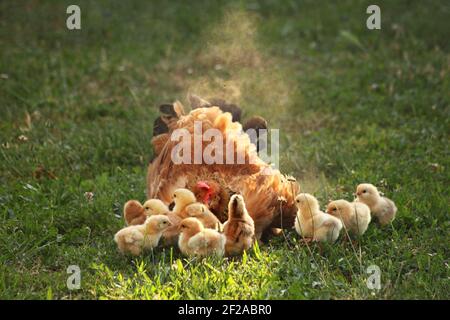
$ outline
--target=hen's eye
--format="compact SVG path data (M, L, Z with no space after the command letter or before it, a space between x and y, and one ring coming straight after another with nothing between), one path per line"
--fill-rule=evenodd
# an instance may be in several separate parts
M149 207L145 207L146 210L149 210L151 208Z
M296 200L297 203L300 203L300 200Z
M174 194L173 197L176 198L176 194Z
M333 211L336 211L336 208L333 208Z

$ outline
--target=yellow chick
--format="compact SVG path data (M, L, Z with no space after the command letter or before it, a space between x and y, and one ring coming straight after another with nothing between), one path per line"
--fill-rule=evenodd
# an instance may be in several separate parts
M311 238L315 241L324 242L329 242L333 243L336 241L343 226L341 221L335 217L324 213L319 208L319 204L316 198L310 194L306 193L298 194L295 199L298 210L295 222L295 229L300 236L307 238Z
M164 246L172 246L177 244L179 236L180 231L179 229L179 225L182 220L183 219L176 214L170 211L167 215L171 223L171 226L165 230L162 236Z
M161 200L157 199L150 199L145 202L143 206L145 213L147 216L158 215L166 215L170 211L168 207Z
M359 202L353 202L351 203L345 200L341 199L330 202L327 207L327 213L341 220L348 232L358 235L363 235L367 229L369 224L371 220L371 216L369 207L363 203Z
M185 218L189 217L185 209L188 205L197 202L197 200L194 194L194 193L187 189L181 188L174 191L173 200L175 204L175 205L172 211L174 213L184 219Z
M135 256L137 256L141 254L144 249L151 249L157 246L162 234L171 224L168 217L163 215L154 215L147 219L144 224L129 226L122 229L115 234L114 239L118 246L120 252L125 253L123 254L129 253Z
M188 205L186 208L186 212L189 217L193 217L198 219L202 223L205 228L209 228L218 230L219 232L221 229L222 225L220 221L206 206L206 205L199 203L195 203Z
M355 201L361 202L367 205L370 209L372 216L377 218L379 222L382 226L386 225L390 223L394 220L396 216L397 208L394 202L386 197L382 197L376 187L371 184L365 183L357 186L356 192L357 200Z
M223 232L226 238L225 252L227 256L230 256L242 254L244 250L250 249L253 244L255 237L255 228L253 220L246 209L243 197L240 195L233 195L230 200L228 206L228 211L229 219L224 223Z
M225 247L226 239L224 235L212 229L204 228L201 222L198 219L190 217L182 220L180 224L180 235L178 243L181 252L185 255L203 257L210 255L223 256L225 252Z
M195 195L188 189L181 188L174 191L173 200L175 204L172 210L167 213L167 217L168 216L172 224L172 226L166 230L163 234L163 245L168 246L176 245L178 241L180 231L179 226L182 219L189 217L186 211L186 207L191 204L195 203L197 201Z

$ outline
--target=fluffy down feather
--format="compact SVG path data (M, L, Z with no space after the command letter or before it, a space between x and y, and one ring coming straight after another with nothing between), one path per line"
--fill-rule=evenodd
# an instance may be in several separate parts
M253 220L248 213L246 209L243 197L239 195L233 195L230 200L228 210L229 218L224 225L223 232L227 239L225 247L226 255L231 256L242 254L244 250L249 250L253 244L254 238L254 224Z
M222 229L222 225L218 218L203 204L198 203L194 203L189 205L186 207L186 213L187 213L189 217L193 217L198 219L202 223L205 228L209 228L213 229L220 230Z
M306 238L311 238L316 241L321 242L329 242L333 243L336 241L343 226L342 222L337 218L328 214L326 214L319 209L319 203L315 197L306 193L301 193L296 197L296 201L298 208L298 216L295 222L295 228L298 234Z
M224 235L212 229L204 228L200 221L195 218L186 218L181 222L180 227L181 232L178 243L180 250L184 255L204 257L210 255L223 256L225 252L225 245L226 239Z
M151 249L157 246L162 234L171 224L167 216L163 215L154 215L146 219L144 224L128 226L120 230L115 234L114 239L118 246L120 252L125 253L123 254L129 253L135 256L140 255L144 249Z
M139 201L135 200L129 200L129 201L125 203L123 211L124 213L124 219L125 221L128 226L135 225L139 225L144 223L147 218L144 207L142 205Z
M357 186L356 193L357 197L356 201L361 202L367 205L370 209L372 216L377 219L382 226L388 225L390 223L395 219L397 211L397 207L393 201L385 197L381 196L377 188L371 184L365 183Z
M340 219L343 223L345 227L350 233L358 235L363 235L366 231L371 220L371 216L369 207L363 203L359 202L353 202L351 203L345 200L341 199L330 202L327 207L327 213L335 217Z

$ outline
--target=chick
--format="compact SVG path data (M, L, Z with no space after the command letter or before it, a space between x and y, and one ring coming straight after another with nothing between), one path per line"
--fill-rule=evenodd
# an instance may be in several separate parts
M178 241L180 231L179 226L182 219L189 217L189 216L186 212L186 208L187 206L196 202L196 198L194 194L188 189L181 188L176 190L175 191L173 196L174 206L171 211L168 211L167 215L169 219L172 224L162 235L163 241L163 245L168 246L176 245Z
M330 242L332 243L336 241L343 226L341 221L335 217L324 213L319 208L319 204L316 198L310 194L306 193L298 194L295 199L298 210L295 222L295 229L300 236L307 238L311 238L315 241L324 242Z
M170 211L169 209L161 200L157 199L150 199L145 202L143 206L145 214L148 216L157 215L168 215L166 214Z
M180 250L184 255L204 257L210 255L223 256L225 252L226 237L222 234L213 229L205 228L203 226L199 220L191 217L192 218L187 218L181 221L180 228L180 236L178 242Z
M188 205L186 208L186 213L187 213L189 217L194 217L198 219L202 223L205 228L209 228L218 230L219 232L221 229L221 224L218 218L204 205L200 203L195 203Z
M133 225L139 225L144 223L147 217L144 208L139 201L135 200L131 200L127 202L126 202L124 206L123 213L124 211L124 219L126 223L128 226Z
M225 221L223 230L227 240L225 247L226 256L240 255L244 250L250 249L253 244L255 237L255 228L253 220L246 209L243 197L240 195L233 195L230 200L228 206L228 213L229 217L226 223Z
M171 224L163 233L162 237L163 239L163 245L167 246L172 245L176 245L178 238L179 233L178 228L179 223L182 219L176 214L170 211L168 207L159 199L150 199L144 203L144 209L147 215L147 216L158 215L165 215L168 217Z
M172 212L170 212L166 214L171 223L170 227L166 229L162 235L162 244L165 246L173 246L177 244L179 236L180 231L179 228L180 223L183 219L176 214Z
M143 206L138 200L131 200L127 202L124 206L124 217L127 225L137 225L142 224L146 221L147 217L152 215L159 214L165 214L170 211L165 204L161 200L157 199L151 199L146 201Z
M369 224L371 220L370 210L368 206L363 203L359 202L353 202L351 203L345 200L341 199L330 202L327 207L327 213L341 220L345 227L350 233L358 235L363 235L367 229Z
M151 249L157 246L162 234L171 224L168 217L163 215L154 215L147 219L144 224L138 225L133 225L122 229L115 234L114 239L118 246L120 252L125 253L123 254L129 253L135 256L137 256L141 254L144 249Z
M390 223L395 219L397 211L397 207L393 201L385 197L382 197L377 189L374 185L365 183L357 186L356 193L357 197L356 201L361 202L367 205L370 209L372 216L377 218L379 222L382 226L386 225Z
M196 202L197 201L195 196L194 193L187 189L181 188L174 191L173 200L175 204L175 205L172 211L172 212L176 214L182 218L187 218L189 217L186 212L185 209L188 205Z

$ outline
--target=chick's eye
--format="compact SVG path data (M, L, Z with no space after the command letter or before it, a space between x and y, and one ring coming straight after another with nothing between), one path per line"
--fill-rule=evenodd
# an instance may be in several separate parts
M150 209L150 207L145 207L146 210Z
M336 211L336 208L333 208L333 211Z
M300 201L298 200L295 201L298 203L300 203Z
M368 190L363 190L363 193L366 193L367 191Z

